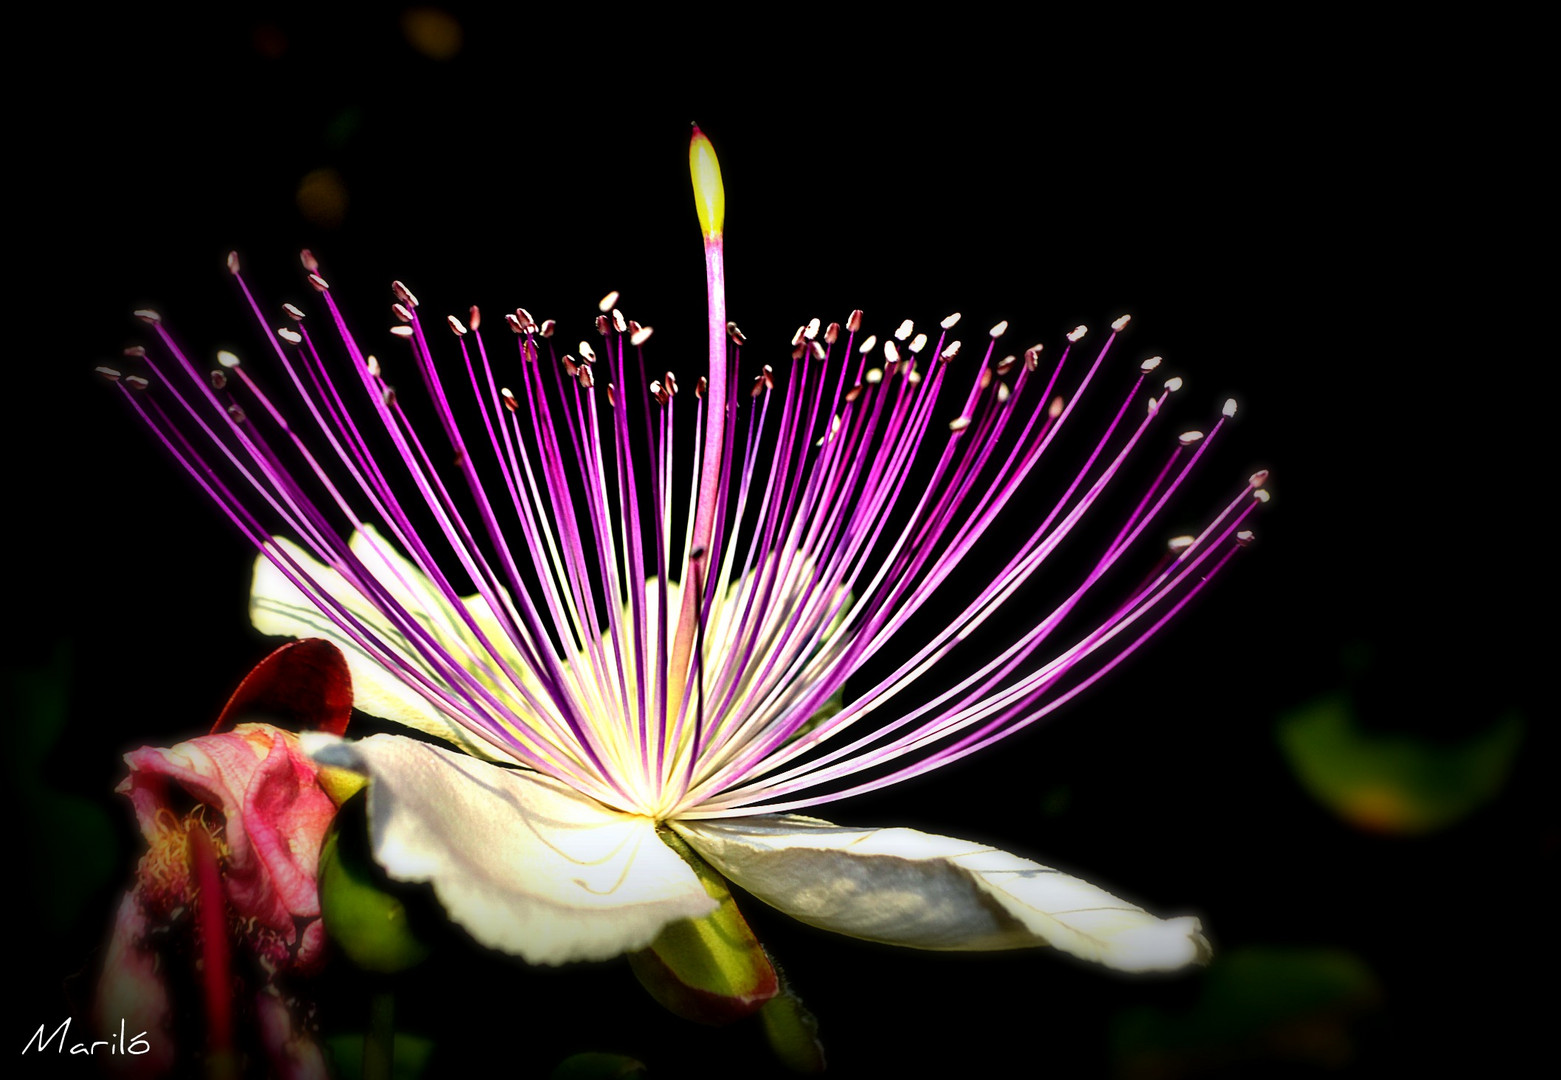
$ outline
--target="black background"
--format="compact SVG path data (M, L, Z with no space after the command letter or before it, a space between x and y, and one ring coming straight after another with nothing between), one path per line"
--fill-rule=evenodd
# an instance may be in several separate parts
M1008 317L1025 343L1132 312L1132 355L1164 353L1186 378L1188 427L1236 392L1243 412L1214 463L1210 502L1259 465L1273 468L1275 497L1254 549L1156 644L1052 722L954 770L825 810L839 822L908 825L985 840L1080 872L1166 912L1197 911L1223 950L1252 944L1345 947L1377 973L1381 1002L1357 1027L1353 1075L1450 1061L1499 1072L1527 1043L1542 996L1521 981L1554 953L1538 876L1556 843L1537 678L1549 574L1538 561L1549 480L1525 444L1538 433L1542 353L1524 340L1541 313L1522 288L1521 258L1533 245L1523 63L1495 63L1522 28L1334 25L969 25L954 19L890 27L782 18L751 28L466 14L460 55L440 63L409 47L395 11L358 18L239 8L189 21L158 15L24 24L12 77L11 358L6 371L8 664L25 669L67 642L72 672L67 734L43 764L48 782L102 801L133 851L128 809L111 795L124 750L202 731L237 679L268 649L244 618L250 552L90 372L139 336L131 309L156 305L192 344L214 349L249 331L221 263L234 246L271 299L309 300L294 257L311 246L361 329L378 334L391 277L405 278L432 312L524 305L582 330L608 288L657 332L658 362L693 371L702 352L702 268L683 162L689 120L713 135L727 180L730 309L757 347L783 352L796 323L864 307L880 330L961 309L977 328ZM1197 979L1123 980L1048 956L927 956L836 939L754 910L753 923L818 1016L839 1075L919 1074L919 1066L1105 1075L1108 1018L1127 1005L1189 1006ZM1361 716L1373 729L1455 739L1516 706L1529 717L1527 743L1503 796L1448 832L1419 841L1355 833L1304 796L1273 742L1275 717L1344 681L1351 644L1370 646ZM464 1031L467 1052L529 1077L575 1049L617 1049L679 1076L713 1050L763 1060L754 1031L707 1034L660 1014L618 965L539 973L485 958L426 977L404 1005L405 1024ZM112 902L106 887L69 934L46 936L15 976L43 1016L8 1019L8 1038L75 1010ZM304 174L337 169L350 199L339 226L306 221L293 197ZM330 1007L360 1008L349 986Z

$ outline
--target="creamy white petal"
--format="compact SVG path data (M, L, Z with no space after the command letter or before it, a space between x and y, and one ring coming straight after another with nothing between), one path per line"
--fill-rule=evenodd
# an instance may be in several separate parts
M496 766L403 736L377 735L358 742L339 741L314 751L315 760L369 774L368 810L373 857L396 881L431 882L448 915L481 943L541 964L604 959L645 946L671 921L705 915L717 907L688 865L659 838L652 819L618 813L539 773Z
M354 708L417 730L452 743L469 753L491 760L504 760L489 746L442 715L428 700L359 647L277 569L264 554L256 560L251 590L250 615L253 625L264 635L325 638L340 647L346 658L353 682ZM426 674L436 685L441 684L389 620L338 574L286 539L274 538L272 543L287 552L323 589L343 603L385 646L395 652L410 667ZM432 590L424 581L416 592L428 593ZM351 541L356 551L362 546L357 536ZM412 607L413 612L435 609ZM399 586L391 591L407 593Z
M785 815L673 823L676 830L718 871L760 899L806 923L866 940L937 950L984 950L1050 945L1077 956L1126 971L1170 970L1207 959L1210 950L1195 917L1159 918L1083 880L988 846L902 828L853 830L808 817Z

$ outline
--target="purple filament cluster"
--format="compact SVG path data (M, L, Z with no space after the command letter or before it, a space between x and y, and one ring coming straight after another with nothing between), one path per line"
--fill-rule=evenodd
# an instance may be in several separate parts
M1180 538L1150 574L1083 631L1058 629L1148 532L1235 410L1229 402L1208 434L1184 432L1074 589L970 674L907 707L902 696L1025 586L1134 460L1170 440L1149 438L1179 380L1151 380L1157 360L1146 361L1061 496L1034 507L968 602L950 606L945 586L1005 511L1011 523L1020 493L1103 370L1123 318L1091 359L1072 359L1080 327L1048 365L1040 347L997 358L1004 323L989 331L980 363L971 363L945 318L933 340L906 323L881 343L860 333L862 317L799 328L784 377L766 365L743 392L725 394L714 527L707 546L692 542L709 402L695 386L692 451L677 431L687 391L672 374L647 378L646 328L625 319L609 296L596 323L599 342L559 356L552 321L539 324L522 308L507 316L511 348L488 350L477 314L438 321L438 356L415 297L397 282L393 336L407 344L467 492L453 490L440 475L449 451L422 438L376 359L363 351L309 253L303 258L329 328L317 341L302 310L285 304L286 323L274 329L232 258L229 269L261 328L286 396L264 389L233 356L205 371L149 311L157 342L141 350L150 379L103 369L184 468L343 638L422 696L430 708L504 759L548 774L615 809L662 819L737 816L809 807L894 783L956 761L1044 717L1110 671L1176 614L1251 537L1243 522L1266 497L1260 472L1195 536ZM671 670L681 582L693 587L697 642L686 670ZM732 326L725 386L738 390L743 336ZM477 595L463 598L449 571L457 570ZM1064 398L1057 390L1074 367L1084 369Z

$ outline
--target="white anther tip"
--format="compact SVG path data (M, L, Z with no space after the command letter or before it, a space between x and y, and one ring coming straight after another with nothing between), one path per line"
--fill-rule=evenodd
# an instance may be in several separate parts
M1080 324L1066 335L1067 339L1070 343L1075 343L1080 340L1087 332L1087 326Z
M1185 447L1192 445L1200 441L1205 437L1204 432L1196 430L1190 430L1178 436L1179 444Z
M1234 398L1225 400L1221 410L1222 415L1226 418L1231 418L1235 416L1238 408L1237 403Z
M1159 356L1153 356L1143 361L1140 366L1141 373L1147 374L1153 371L1161 365L1163 358Z
M951 329L961 320L961 313L955 312L942 319L940 323L940 327L945 330Z
M600 312L605 314L611 312L613 308L617 305L620 297L619 291L613 290L601 298L598 303L598 307Z
M1131 315L1122 315L1116 319L1110 324L1111 328L1114 332L1121 332L1131 322Z

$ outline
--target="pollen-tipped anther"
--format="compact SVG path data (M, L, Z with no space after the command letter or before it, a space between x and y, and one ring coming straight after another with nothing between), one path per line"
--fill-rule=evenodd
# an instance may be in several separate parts
M854 309L849 316L846 325L847 330L852 333L860 331L862 321L864 314L861 309Z
M149 386L149 381L145 377L136 375L126 377L121 381L124 385L135 391L145 391Z
M402 323L411 323L414 317L410 309L404 304L398 302L392 305L392 312Z
M1120 333L1127 326L1131 320L1131 316L1124 314L1116 319L1110 324L1112 331Z
M138 309L132 313L137 318L149 325L158 325L161 321L161 317L159 313L151 309Z
M957 357L961 347L961 343L958 339L949 343L942 351L939 356L939 361L943 363L948 363Z
M831 322L826 328L824 332L824 341L829 344L835 343L838 339L841 329L840 323L836 322Z
M1067 339L1070 343L1075 343L1081 339L1087 332L1087 326L1080 324L1066 335Z
M458 337L462 337L466 334L467 330L466 326L454 315L450 315L446 317L448 325L453 334Z
M302 322L305 317L305 313L295 305L285 302L282 306L284 313L295 321Z
M1169 379L1163 384L1166 391L1173 393L1179 391L1183 385L1183 379L1178 376Z
M988 332L990 337L994 339L998 338L1008 330L1009 326L1008 320L1002 320L990 328Z
M401 281L397 280L392 282L392 291L401 302L412 308L419 306L419 302L415 296Z
M317 273L319 269L319 265L318 261L310 249L305 248L300 250L300 262L304 269L309 273Z
M869 334L861 343L859 347L859 353L865 355L871 352L877 343L876 335Z
M1189 430L1179 435L1178 440L1181 446L1190 446L1200 441L1205 437L1204 432L1197 430Z
M598 308L601 313L607 313L611 312L618 302L620 297L619 291L613 290L608 293L599 300L598 304Z
M1170 539L1167 543L1167 548L1173 554L1179 554L1185 551L1189 548L1196 542L1196 538L1191 535L1181 535Z
M591 345L586 341L583 340L578 343L578 349L583 360L587 363L593 364L597 361L597 357Z
M952 329L961 319L961 312L953 312L940 321L940 327L945 330Z
M116 382L122 378L122 372L115 368L104 365L95 366L94 372L109 381Z
M1251 530L1240 530L1235 535L1236 544L1244 548L1250 546L1253 542L1255 538L1255 533Z
M905 319L899 326L894 333L895 340L903 341L910 337L914 330L913 320Z
M949 422L948 427L949 431L956 434L963 431L971 425L972 419L967 416L961 416Z
M1235 399L1231 398L1225 401L1221 410L1222 415L1226 418L1232 418L1236 415L1238 407Z
M641 346L649 339L653 332L653 328L649 326L642 326L635 330L630 337L630 343L634 346Z
M288 328L278 328L276 332L278 337L290 344L297 345L302 343L302 335Z
M815 340L822 326L820 318L814 317L809 321L804 330L804 338L809 341Z
M550 318L542 321L536 332L543 338L551 338L556 330L556 321Z
M1060 416L1064 408L1064 399L1060 395L1053 398L1048 408L1048 417L1054 420Z
M746 337L735 322L728 322L726 326L727 332L730 339L733 343L740 346L746 343Z
M888 363L893 364L898 363L900 356L898 348L894 340L886 340L884 343L884 354Z
M926 333L917 333L909 344L908 349L912 354L917 354L926 346L928 339Z
M1147 374L1153 371L1160 366L1163 361L1161 357L1157 355L1148 358L1141 363L1140 368L1141 373Z
M226 266L230 274L237 275L240 273L241 269L239 257L237 251L228 251L226 258Z
M1253 496L1256 501L1260 503L1265 504L1271 500L1271 493L1265 488L1261 488L1253 491Z
M1249 477L1249 485L1255 489L1260 489L1265 485L1270 473L1267 469L1257 471Z
M317 273L309 273L308 279L312 287L318 292L323 293L329 291L330 287L328 282L321 276Z
M414 331L412 327L406 325L390 326L389 331L391 335L405 339L409 339L414 336Z
M216 354L216 358L219 364L226 368L234 368L239 366L240 362L240 358L235 354L230 351L222 350Z

